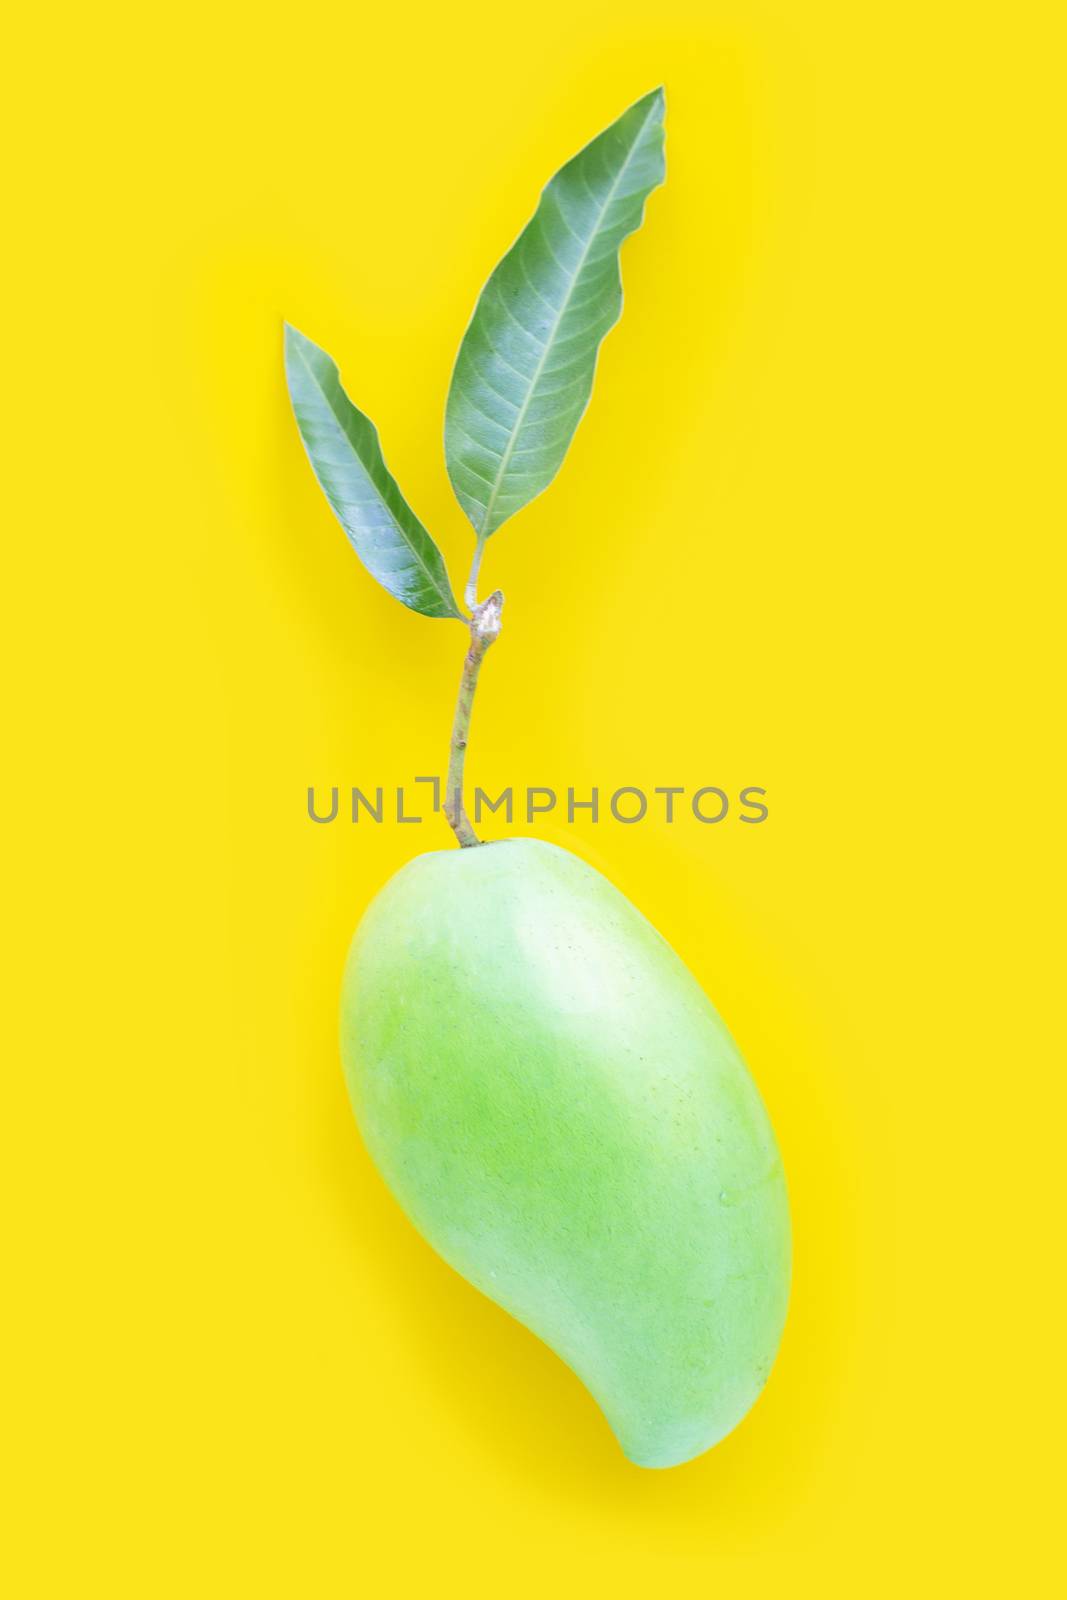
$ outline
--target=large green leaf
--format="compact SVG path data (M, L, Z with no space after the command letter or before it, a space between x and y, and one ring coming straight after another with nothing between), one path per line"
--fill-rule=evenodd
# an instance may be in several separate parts
M487 281L459 350L447 404L445 438L448 469L455 492L481 541L543 490L557 473L590 396L599 345L620 314L622 299L619 259L620 243L641 223L646 197L664 178L664 94L659 88L641 99L567 163L546 186L534 216Z
M337 366L329 355L288 324L285 329L285 361L290 394L299 430L318 481L363 564L383 587L410 608L428 616L461 618L439 549L403 497L383 458L375 426L349 400L340 382Z

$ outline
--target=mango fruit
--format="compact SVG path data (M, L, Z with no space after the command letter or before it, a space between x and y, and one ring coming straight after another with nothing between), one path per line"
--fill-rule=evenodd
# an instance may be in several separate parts
M605 877L565 849L522 838L420 855L400 870L370 904L352 941L342 989L342 1056L352 1105L370 1154L410 1220L448 1263L548 1344L574 1370L598 1403L628 1458L644 1467L670 1467L708 1450L738 1423L759 1395L779 1345L788 1299L791 1241L785 1179L775 1139L755 1085L722 1021L673 949Z

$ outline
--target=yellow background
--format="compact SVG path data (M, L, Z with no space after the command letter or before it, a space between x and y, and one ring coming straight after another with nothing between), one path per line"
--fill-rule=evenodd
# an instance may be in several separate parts
M1061 1141L1059 798L1051 769L1061 741L1054 562L1062 543L1062 9L1054 4L656 3L423 6L31 6L7 34L4 336L7 755L8 1048L3 1177L10 1228L4 1557L12 1596L1050 1594L1060 1545ZM449 1272L407 1226L368 1164L346 1106L334 1039L338 976L350 931L370 895L413 850L447 846L445 824L312 827L306 785L399 783L442 766L463 634L402 610L364 575L313 482L286 406L279 339L283 315L330 349L461 584L471 541L444 474L440 433L451 360L478 290L556 166L640 92L667 85L669 178L624 256L627 311L605 346L592 406L557 484L491 541L484 576L507 591L506 629L483 674L470 764L479 783L765 785L768 823L542 826L608 871L687 958L740 1039L778 1128L795 1205L796 1286L784 1348L764 1398L736 1434L701 1461L663 1474L630 1467L582 1387L544 1347Z

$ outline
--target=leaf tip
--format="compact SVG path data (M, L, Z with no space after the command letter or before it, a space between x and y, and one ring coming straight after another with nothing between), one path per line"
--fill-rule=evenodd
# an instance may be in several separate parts
M310 342L293 324L283 319L283 334L284 344L287 350L296 349Z
M283 320L283 353L287 371L289 371L292 362L300 350L307 343L304 337L288 320Z

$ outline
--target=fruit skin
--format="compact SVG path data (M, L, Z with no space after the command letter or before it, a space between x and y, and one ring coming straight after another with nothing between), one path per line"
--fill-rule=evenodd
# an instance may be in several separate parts
M648 1468L673 1466L708 1450L737 1424L758 1397L778 1347L788 1299L791 1248L788 1206L780 1156L760 1097L725 1026L677 955L623 895L579 857L539 840L515 840L418 856L398 872L370 905L352 941L342 990L342 1054L352 1103L367 1146L395 1196L421 1233L454 1268L548 1343L592 1391L629 1459Z

